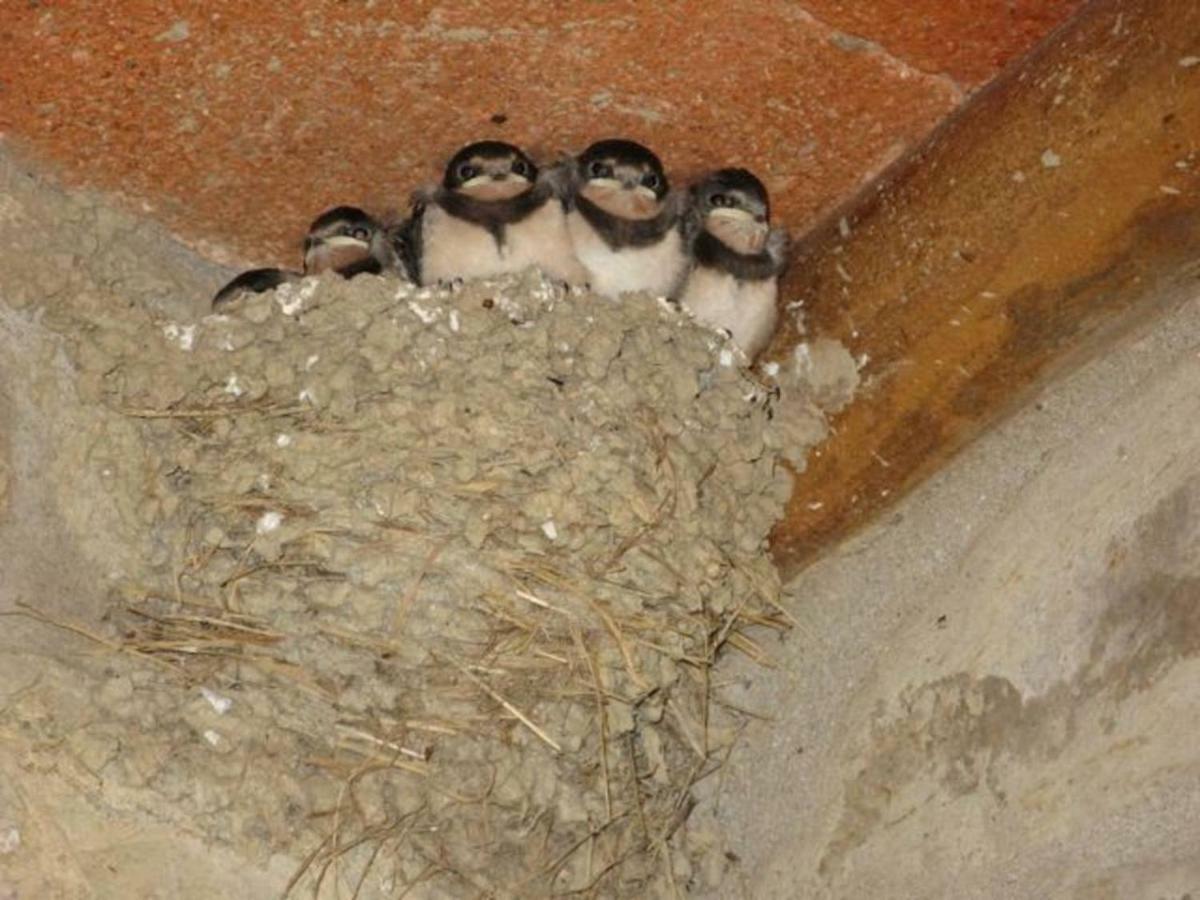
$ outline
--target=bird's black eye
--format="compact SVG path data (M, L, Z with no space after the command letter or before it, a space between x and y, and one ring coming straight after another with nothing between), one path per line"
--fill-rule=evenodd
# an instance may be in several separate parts
M711 205L715 207L727 207L731 205L731 200L727 195L720 193L716 193L711 196L710 201Z
M468 181L475 177L479 174L479 170L473 165L469 163L464 163L459 165L457 172L458 179L462 182Z
M368 231L365 227L357 226L352 229L351 234L355 239L362 241L366 241L370 235Z
M652 190L657 190L661 183L661 179L657 174L650 172L643 176L641 180L642 185Z
M529 177L530 173L530 165L523 160L517 158L512 165L511 170L514 174L525 177Z
M612 166L599 161L594 161L589 165L588 172L590 178L612 178Z

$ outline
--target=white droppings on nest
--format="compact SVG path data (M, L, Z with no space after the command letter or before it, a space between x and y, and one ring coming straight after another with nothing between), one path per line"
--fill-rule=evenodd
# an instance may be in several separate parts
M292 445L293 441L292 437L289 434L281 433L276 436L275 441L276 446L280 448L285 448Z
M771 378L776 378L780 371L780 364L777 362L771 361L773 362L767 362L762 366L764 374Z
M315 396L312 390L306 387L299 392L297 396L298 402L305 404L315 404Z
M719 354L719 364L724 367L732 367L735 362L735 356L733 351L728 347L724 347Z
M229 698L219 694L207 687L201 686L199 689L200 694L219 715L224 715L232 708L233 700Z
M541 529L547 539L551 541L556 541L558 538L558 530L556 524L553 519L547 519L541 524Z
M809 345L807 341L798 343L793 350L793 360L798 370L806 372L810 370L812 365L812 359Z
M415 300L410 300L407 305L410 310L415 314L422 323L428 325L434 323L439 319L443 312L441 309L424 306L419 303Z
M224 393L234 397L239 397L244 393L244 389L240 382L239 376L236 372L229 375L223 388Z
M320 354L311 354L306 359L304 365L305 371L309 371L320 361Z
M257 534L262 535L266 535L277 530L281 525L284 519L283 514L277 511L266 511L257 520L255 528Z
M21 848L21 835L19 830L16 826L6 823L0 826L0 856L11 855Z
M305 290L309 285L297 286L289 283L285 283L278 286L274 292L274 300L283 314L289 316L296 316L303 308L305 299L312 294L310 290L306 296Z
M222 741L221 735L216 731L212 729L205 729L202 733L204 740L212 746L215 747L219 745Z
M457 310L452 309L449 313L448 318L448 322L450 330L455 333L459 332L461 328L461 322L459 314Z
M1190 55L1180 58L1178 61L1179 66L1185 68L1191 68L1200 65L1200 56Z
M182 325L172 322L163 327L164 337L184 352L189 352L193 350L196 334L196 325Z

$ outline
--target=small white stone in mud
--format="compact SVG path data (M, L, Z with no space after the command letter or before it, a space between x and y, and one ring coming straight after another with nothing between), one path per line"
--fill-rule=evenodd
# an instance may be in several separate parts
M551 541L556 541L558 537L558 533L556 525L552 519L549 519L542 523L541 528L546 537Z
M769 362L763 365L763 372L769 377L774 378L778 376L780 369L779 363L775 362Z
M734 363L734 353L728 348L724 348L720 351L719 358L719 362L722 367L732 367Z
M320 360L319 354L313 354L308 356L305 363L305 371L311 370L314 365Z
M206 729L203 733L204 739L211 745L215 747L219 745L222 739L219 733L212 729Z
M1062 163L1062 158L1051 149L1046 149L1041 156L1041 162L1044 168L1058 168Z
M210 689L202 686L199 690L203 697L218 714L223 715L227 713L231 708L233 704L232 699L218 694Z
M422 306L415 301L409 301L408 306L411 311L426 325L431 324L439 318L441 310L432 309Z
M188 21L180 19L174 22L169 28L157 35L154 39L157 42L164 42L177 43L188 39L190 35L190 27Z
M293 439L289 434L281 433L276 436L275 442L277 447L282 448L288 447L293 443Z
M244 393L244 389L240 384L237 373L229 375L224 388L224 392L234 397L239 397Z
M196 331L196 325L181 326L175 323L170 323L163 327L163 333L167 340L177 345L182 351L189 352L193 349Z
M1022 183L1027 179L1024 173L1020 171L1016 171L1012 173L1012 180L1016 183Z
M16 852L21 846L20 830L15 826L10 825L0 826L0 855L9 855Z
M256 532L260 535L266 535L278 529L283 521L283 515L276 511L269 511L264 513L257 521L256 526Z

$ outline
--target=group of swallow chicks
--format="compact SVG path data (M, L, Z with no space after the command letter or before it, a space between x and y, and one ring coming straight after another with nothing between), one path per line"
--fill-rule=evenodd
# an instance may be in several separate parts
M582 153L541 168L516 145L492 140L469 144L451 157L440 185L417 190L409 219L386 225L358 208L342 206L325 212L312 223L304 243L303 270L257 269L240 274L217 293L212 304L217 310L242 293L267 291L287 282L331 270L347 278L363 273L398 276L419 285L453 284L537 267L552 279L614 297L636 291L667 298L713 328L726 331L751 361L766 346L775 330L777 282L787 260L787 232L770 226L768 193L760 180L744 168L718 169L686 190L672 190L660 160L650 149L630 140L610 139L594 143Z

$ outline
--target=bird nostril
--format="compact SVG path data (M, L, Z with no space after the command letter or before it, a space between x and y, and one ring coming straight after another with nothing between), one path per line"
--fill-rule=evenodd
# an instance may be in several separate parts
M496 172L491 175L492 180L499 181L503 181L507 177L507 173L501 172Z

